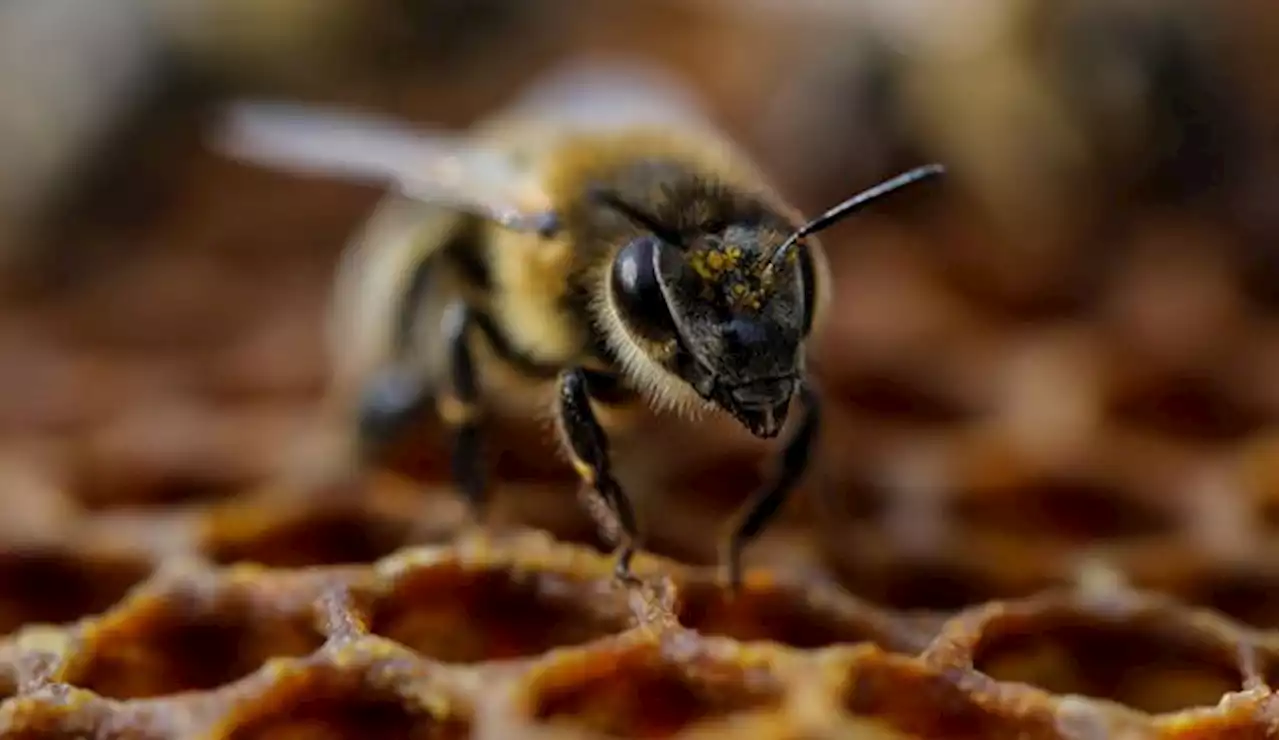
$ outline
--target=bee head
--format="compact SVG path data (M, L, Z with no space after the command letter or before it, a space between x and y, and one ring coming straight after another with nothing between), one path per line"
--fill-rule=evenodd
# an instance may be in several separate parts
M802 363L802 344L807 327L804 280L809 279L792 258L779 269L767 269L766 253L759 246L764 229L736 224L719 234L702 236L685 245L676 244L658 234L646 233L633 239L618 252L612 264L610 293L620 321L638 345L667 348L660 354L662 368L692 388L702 399L729 413L757 437L776 437L786 419L791 399L798 387Z
M849 198L787 235L759 221L727 224L721 231L687 237L611 193L596 192L603 203L632 221L642 231L619 249L611 265L609 293L613 308L631 346L693 389L702 399L727 412L759 438L776 437L785 422L792 397L799 391L803 369L803 344L812 323L813 266L802 240L853 214L884 195L943 172L941 165L928 165L911 170Z

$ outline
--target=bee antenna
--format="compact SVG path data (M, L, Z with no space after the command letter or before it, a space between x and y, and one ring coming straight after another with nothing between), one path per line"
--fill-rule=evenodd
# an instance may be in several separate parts
M621 214L635 225L652 233L670 244L677 246L683 244L683 237L646 212L626 201L612 191L598 189L591 191L591 197Z
M854 214L869 204L897 190L925 179L945 173L944 165L934 163L909 170L865 190L832 207L822 214L800 227L775 249L769 258L769 269L780 263L790 249L805 237L823 230Z

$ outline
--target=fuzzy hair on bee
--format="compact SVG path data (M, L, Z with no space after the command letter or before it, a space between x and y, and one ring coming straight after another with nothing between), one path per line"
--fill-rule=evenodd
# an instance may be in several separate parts
M807 467L819 421L819 399L805 373L805 343L819 324L828 297L826 263L814 234L892 191L941 172L936 164L916 169L851 198L809 222L774 191L759 170L688 101L659 80L634 80L634 70L574 70L468 134L431 132L356 114L277 103L243 103L230 110L220 130L219 149L244 161L298 173L382 183L392 191L354 242L339 271L334 340L335 360L361 366L348 374L360 388L355 418L360 449L367 453L397 436L409 419L433 409L454 434L453 476L476 517L482 517L488 483L479 457L485 414L497 409L550 410L566 453L583 482L595 489L617 520L617 577L628 584L639 532L631 501L614 473L609 430L612 411L645 401L660 411L725 413L757 438L772 439L793 419L775 476L744 507L721 544L728 584L740 584L742 551L779 509Z

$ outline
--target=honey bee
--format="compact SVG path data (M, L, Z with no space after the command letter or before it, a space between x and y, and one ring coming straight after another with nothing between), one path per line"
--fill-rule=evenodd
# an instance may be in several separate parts
M409 421L434 411L453 435L452 476L475 519L483 520L488 485L480 454L485 412L504 399L553 414L561 443L578 475L608 505L616 526L615 577L632 585L631 561L640 541L634 506L615 476L610 449L610 412L645 400L657 410L726 413L758 439L776 438L797 405L799 418L783 444L780 467L769 483L744 505L720 547L722 574L733 589L741 583L741 553L775 515L806 468L819 425L820 399L806 375L804 345L820 322L827 291L826 263L814 234L894 191L942 172L941 165L920 166L850 198L807 222L773 190L748 158L710 127L643 123L639 117L496 119L465 135L413 129L380 119L286 104L246 102L233 107L221 130L219 149L258 166L388 184L393 188L347 253L338 275L335 347L338 355L373 359L350 373L360 390L353 416L358 449L367 456L401 432Z

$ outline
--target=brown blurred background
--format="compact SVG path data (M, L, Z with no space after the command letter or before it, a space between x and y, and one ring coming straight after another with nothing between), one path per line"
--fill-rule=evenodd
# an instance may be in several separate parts
M760 564L814 551L854 593L897 606L944 608L1040 589L1100 554L1131 579L1275 627L1276 447L1276 123L1274 3L1200 0L754 1L390 0L43 0L0 5L0 502L0 583L17 584L58 551L68 518L224 504L275 479L313 424L328 375L321 325L336 257L380 193L341 182L298 178L233 164L205 148L209 115L220 101L245 94L351 105L457 130L502 106L556 63L581 58L641 60L678 76L809 214L900 169L934 159L950 165L950 178L841 226L826 238L838 291L815 361L833 404L818 467L776 538L751 555ZM644 506L655 548L701 562L712 558L699 528L726 517L756 478L755 460L683 446L685 457L714 462L674 500ZM336 532L338 559L368 559L401 542L401 534L358 524ZM572 504L553 516L533 494L508 504L527 520L590 539ZM430 433L389 465L407 473L443 474ZM512 442L495 444L508 479L532 477ZM256 556L233 546L214 559ZM280 551L261 560L303 562ZM318 519L297 524L321 538ZM548 495L572 502L572 485Z

